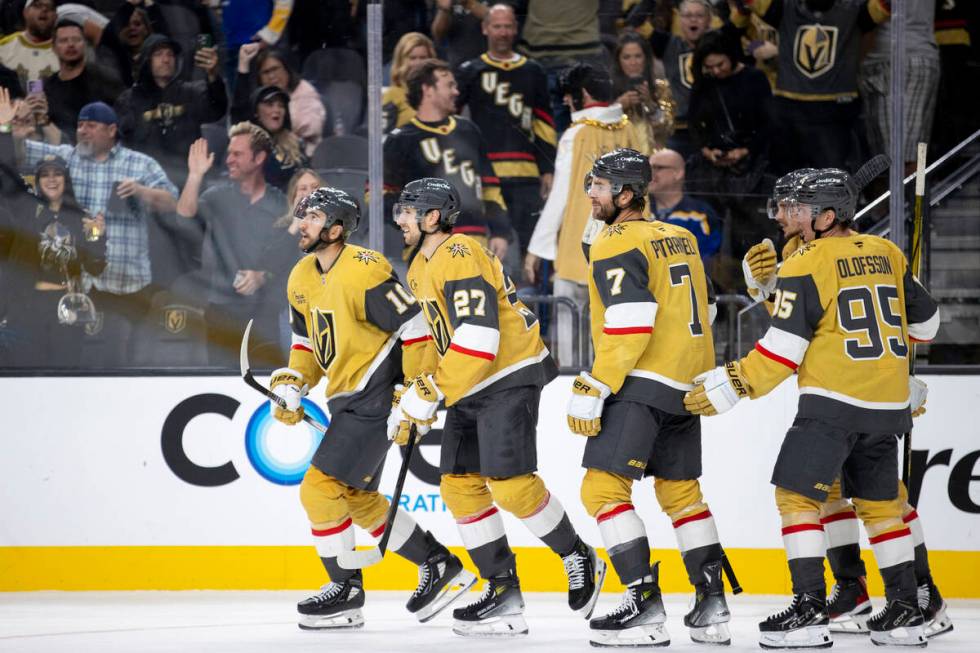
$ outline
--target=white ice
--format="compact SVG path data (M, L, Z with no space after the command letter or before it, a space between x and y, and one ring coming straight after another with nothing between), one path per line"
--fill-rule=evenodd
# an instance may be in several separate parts
M262 592L200 591L174 592L54 592L0 593L0 651L39 653L175 652L186 653L292 653L296 652L345 653L419 652L424 653L517 652L530 651L553 653L590 650L587 623L569 612L563 594L526 593L528 636L520 639L465 640L452 634L449 610L427 624L418 624L403 608L408 593L369 591L364 612L367 624L360 630L337 632L303 632L296 627L295 603L308 595L298 591ZM758 651L756 624L761 618L788 605L788 597L731 596L733 645L726 649L692 644L682 621L688 598L677 595L665 597L672 650L729 652ZM954 631L930 641L929 650L971 653L980 650L980 600L950 600L949 612L955 625ZM885 651L873 646L867 637L836 635L832 651ZM602 614L618 605L618 596L604 593L595 613ZM461 603L479 595L471 592Z

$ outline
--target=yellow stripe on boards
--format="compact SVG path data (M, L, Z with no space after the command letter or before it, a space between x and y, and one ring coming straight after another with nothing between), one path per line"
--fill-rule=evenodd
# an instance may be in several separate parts
M0 547L0 591L68 590L262 590L313 589L326 582L326 575L312 546L237 546L219 547L197 546L107 546L99 547ZM783 549L728 549L727 553L746 594L791 594L790 578ZM929 551L932 572L945 598L980 598L980 551ZM560 558L543 547L516 547L519 574L523 591L567 591L567 582ZM417 584L417 567L395 554L388 554L380 564L364 569L367 589L412 591ZM661 561L660 584L665 593L688 593L692 590L677 549L654 549L650 558ZM871 551L861 551L868 568L869 589L872 595L883 596L883 588ZM604 588L605 592L621 592L623 588L610 566ZM463 548L451 547L470 569L475 569ZM828 592L833 582L827 565Z

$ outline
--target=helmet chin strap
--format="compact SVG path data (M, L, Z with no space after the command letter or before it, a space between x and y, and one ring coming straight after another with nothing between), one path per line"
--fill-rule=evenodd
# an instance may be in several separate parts
M836 217L829 226L823 229L818 229L816 226L816 220L823 211L820 211L815 214L811 214L811 228L815 235L814 240L821 238L825 234L834 228L835 224L837 224Z
M309 254L339 242L343 240L343 235L333 239L324 239L323 237L325 233L329 233L329 229L335 225L333 225L329 228L322 228L318 236L317 240L313 242L310 246L304 249L304 253ZM339 224L335 222L334 224Z
M621 195L624 189L612 197L612 203L614 208L614 212L608 218L604 218L603 221L605 224L610 225L614 223L619 217L624 209L624 207L620 207L616 202L617 198Z

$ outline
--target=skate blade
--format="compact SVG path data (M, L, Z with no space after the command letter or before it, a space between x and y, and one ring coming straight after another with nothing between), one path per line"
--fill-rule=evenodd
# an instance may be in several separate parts
M787 632L760 632L759 647L766 649L795 649L828 648L834 644L827 625L811 626Z
M879 646L925 647L928 643L922 626L915 626L913 627L902 627L883 632L877 631L870 631L871 639L872 643Z
M726 622L713 624L703 627L690 627L690 639L696 643L718 645L731 645L731 634Z
M519 637L526 636L529 631L527 624L522 615L516 614L496 617L474 622L454 620L453 632L458 636L476 638Z
M339 630L360 628L364 626L364 620L363 615L360 609L355 609L327 616L309 615L300 615L300 619L298 625L300 629L307 630Z
M416 617L420 623L424 623L432 619L463 595L477 582L477 578L473 573L463 569L449 582L442 589L437 597L428 605L416 612Z
M594 647L662 647L670 645L670 637L663 623L654 623L637 626L619 631L604 631L594 630L590 631L590 644Z
M845 634L866 635L870 632L867 626L867 622L872 614L872 607L868 603L867 606L856 613L849 613L840 615L830 620L829 628L832 633L841 634Z
M946 606L944 604L937 613L935 617L927 622L924 627L924 632L927 639L932 638L950 632L954 629L951 619L946 615Z
M596 566L595 589L587 604L574 612L587 620L591 618L596 604L597 604L606 574L607 568L606 562L596 557Z

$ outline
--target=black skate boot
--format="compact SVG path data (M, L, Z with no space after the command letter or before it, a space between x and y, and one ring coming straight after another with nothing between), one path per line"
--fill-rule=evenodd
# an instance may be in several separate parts
M562 558L569 584L568 602L571 609L588 620L592 614L604 581L606 570L606 563L598 558L594 549L579 539L574 550Z
M489 578L485 591L477 601L461 608L456 608L453 612L454 621L453 633L466 637L475 637L522 636L528 634L528 627L523 617L524 603L520 589L519 580L512 569L499 575Z
M790 606L778 613L772 615L759 624L760 634L760 647L767 649L828 648L833 644L828 626L829 618L826 609L826 603L823 597L814 593L795 594Z
M868 619L867 624L870 634L872 643L878 645L891 645L925 647L927 642L924 630L925 621L917 602L895 599L887 602L885 607Z
M300 615L299 628L308 630L360 628L365 624L361 610L365 601L361 571L343 583L329 583L321 588L320 593L298 603L297 608Z
M659 561L651 568L652 582L643 582L627 587L620 605L613 611L602 617L590 620L590 644L597 647L633 647L666 646L670 643L669 635L665 627L666 615L658 582L659 570Z
M718 560L704 565L701 572L704 581L695 586L696 591L691 611L684 617L684 624L689 628L692 641L700 643L727 645L731 644L731 635L726 623L730 621L730 614L725 597L722 575L722 562Z
M867 590L865 577L861 576L856 579L840 579L834 585L827 603L827 610L830 620L830 632L835 633L865 634L869 632L866 623L872 612L872 607Z
M419 568L419 583L406 605L407 610L415 615L420 622L427 622L436 616L476 583L476 576L464 568L459 558L449 552L445 547L440 545L437 551L428 558Z
M931 579L918 587L918 604L925 620L924 631L927 638L931 638L953 630L953 624L946 612L946 604Z

